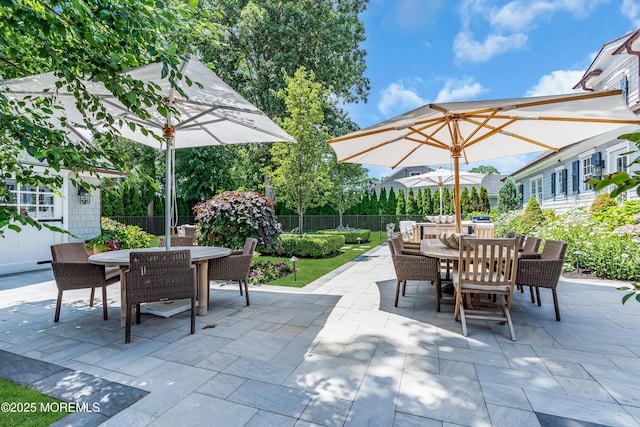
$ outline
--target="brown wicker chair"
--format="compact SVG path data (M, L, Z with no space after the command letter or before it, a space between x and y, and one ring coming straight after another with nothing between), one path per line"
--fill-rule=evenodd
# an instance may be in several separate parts
M401 236L397 235L388 240L388 244L390 249L397 279L395 298L395 307L397 307L399 298L400 290L402 287L402 295L405 296L407 280L430 281L435 284L436 298L436 309L440 312L440 304L442 297L440 270L440 262L438 259L415 254L408 254L403 249L403 242Z
M85 246L83 242L68 243L56 244L51 246L52 262L52 267L58 291L55 313L54 318L54 323L59 321L63 291L75 289L91 289L90 302L90 306L93 307L95 291L96 286L102 288L102 293L103 315L104 320L108 320L108 312L106 292L106 286L119 282L120 279L118 267L105 268L104 266L91 264L88 261L88 255Z
M456 302L454 318L461 320L463 335L467 337L467 330L466 319L477 319L492 320L507 323L511 338L515 341L515 334L509 311L513 294L515 280L517 272L517 242L515 238L507 239L492 239L466 238L461 235L460 244L460 254L458 262L458 271L454 278L455 298ZM478 296L483 294L489 294L499 298L498 307L491 304L489 308L481 309L479 300L464 308L471 300L472 295Z
M532 303L535 302L533 290L535 288L538 306L541 306L539 288L547 288L551 289L555 308L556 320L560 321L560 315L557 294L556 290L561 273L567 248L567 243L553 240L546 240L541 254L526 254L519 259L516 281L516 285L526 286L530 286L530 290Z
M191 334L195 333L196 271L195 267L191 263L190 250L173 250L171 251L156 251L152 252L134 251L130 253L130 263L129 268L125 273L125 303L126 308L125 343L129 343L131 339L132 307L136 305L136 323L140 324L140 304L142 303L189 298L191 299Z
M193 246L195 242L195 238L192 236L174 236L170 237L170 246L172 247L189 246ZM158 247L165 247L166 239L164 236L158 237Z
M248 286L248 277L253 255L258 241L254 238L247 238L244 245L243 249L234 251L227 257L213 259L209 260L208 270L209 280L220 280L239 281L240 295L243 295L243 284L244 286L244 293L246 300L246 306L250 305ZM207 295L207 301L209 301L209 295Z

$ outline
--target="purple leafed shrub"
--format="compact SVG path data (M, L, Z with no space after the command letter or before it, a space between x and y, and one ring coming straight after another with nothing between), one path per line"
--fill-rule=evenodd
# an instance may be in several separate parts
M281 248L280 234L281 228L275 215L274 202L257 192L237 192L227 191L219 194L207 201L198 204L194 207L195 219L199 224L198 241L199 245L228 247L232 249L241 249L247 237L253 237L258 239L258 247L266 248L277 251Z

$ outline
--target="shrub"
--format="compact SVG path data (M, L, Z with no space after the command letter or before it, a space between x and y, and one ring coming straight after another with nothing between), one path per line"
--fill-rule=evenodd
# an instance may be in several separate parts
M101 234L87 242L87 247L91 248L95 247L101 250L131 249L148 247L153 236L147 233L138 226L126 225L105 217L101 217Z
M358 243L357 237L361 237L361 243L370 242L370 230L366 229L361 230L319 230L317 234L325 234L332 235L337 234L345 236L345 244L351 244Z
M605 211L609 208L613 207L617 207L617 202L611 197L609 193L603 193L595 198L590 207L589 212L593 213Z
M287 263L283 262L274 263L269 261L267 262L258 262L250 266L248 283L255 284L267 283L290 274L293 271L291 266Z
M525 234L531 234L541 226L545 223L545 218L543 214L539 204L536 199L532 197L529 201L526 206L519 225L518 232Z
M274 207L274 202L258 193L252 192L233 192L229 191L220 193L209 200L196 205L194 209L196 216L195 221L199 223L200 230L197 236L199 245L229 247L236 250L243 246L246 238L252 237L258 239L258 248L260 252L268 251L272 253L277 252L281 246L280 238L281 230L276 217Z
M292 256L318 258L329 256L338 253L340 249L345 243L345 239L343 235L312 234L298 235L287 234L281 236L282 244L282 248L279 254L286 256ZM261 250L262 254L272 254L276 252L267 250Z
M510 234L515 234L518 229L520 228L520 224L523 212L522 210L512 210L504 213L498 214L495 220L495 233L496 237L505 237Z
M640 221L640 201L636 200L623 202L622 206L614 206L610 207L605 210L596 211L592 213L594 219L607 226L611 229L628 224L634 224Z

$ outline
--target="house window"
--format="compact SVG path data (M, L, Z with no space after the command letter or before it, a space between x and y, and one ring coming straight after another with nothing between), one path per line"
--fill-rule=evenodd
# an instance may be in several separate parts
M627 156L625 155L621 155L616 157L616 166L615 172L627 171Z
M409 174L409 176L416 176L421 174L421 172L419 171L410 171Z
M16 180L8 180L4 183L10 195L8 200L4 204L5 206L14 207L22 214L27 214L31 217L37 219L43 219L54 218L55 210L55 199L53 190L43 187L28 185L17 186Z
M583 173L582 177L583 183L583 191L589 191L593 190L593 185L588 183L584 182L593 177L593 171L592 160L590 156L582 159L582 169Z
M542 176L534 178L530 181L531 189L531 197L535 197L539 204L541 204L543 199L542 198L543 193L542 192Z

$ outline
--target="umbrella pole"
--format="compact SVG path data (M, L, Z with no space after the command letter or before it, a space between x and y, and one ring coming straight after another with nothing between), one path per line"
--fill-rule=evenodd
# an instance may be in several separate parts
M439 191L440 212L440 216L442 216L443 212L443 194L442 196L443 185L442 183L438 183Z
M456 226L456 232L461 234L461 223L460 200L460 187L459 164L459 156L453 155L454 171L454 196L455 204Z
M171 161L171 152L172 138L166 138L166 174L165 197L165 247L167 251L170 249L171 223L171 219L172 185L171 172L172 168Z

